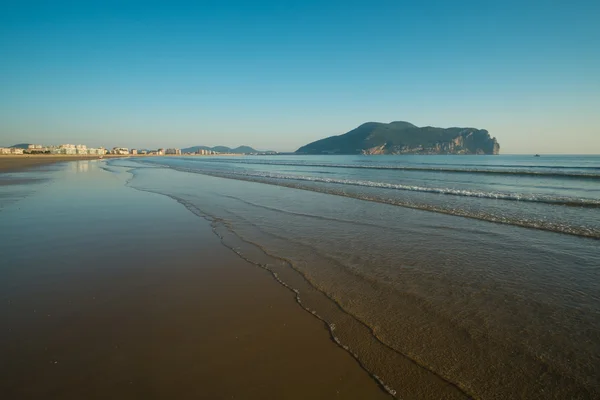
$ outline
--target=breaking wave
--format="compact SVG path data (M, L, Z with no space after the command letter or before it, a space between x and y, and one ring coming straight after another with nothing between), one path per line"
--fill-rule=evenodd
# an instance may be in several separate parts
M425 167L389 165L381 164L376 165L320 163L262 160L232 160L213 159L209 160L202 160L202 163L214 163L250 165L287 166L329 168L358 169L374 170L431 172L444 173L455 173L478 174L500 175L568 179L595 179L600 180L600 168L579 166L569 167L544 166L544 165L537 166L531 165L524 166L510 165L501 165L490 168L472 168L484 165L470 165L458 168L454 167L439 167L434 164Z
M392 198L371 194L348 191L342 188L347 186L391 189L476 198L513 201L519 201L558 206L563 206L586 208L600 208L600 200L516 194L471 191L447 188L433 188L365 181L360 181L267 173L251 173L241 172L201 170L169 165L165 167L184 172L195 173L229 179L255 182L352 198L362 200L427 211L497 223L570 235L600 240L600 229L592 226L570 224L560 221L496 213L491 211L479 210L419 202L401 198ZM329 185L314 185L313 183L324 183Z
M308 176L279 174L275 173L253 173L231 172L232 175L236 175L252 177L272 178L277 179L318 182L342 185L358 186L399 190L429 193L457 196L473 197L497 200L517 201L530 202L577 207L600 208L600 200L579 198L514 193L490 192L449 188L441 188L398 184L360 180L327 178Z

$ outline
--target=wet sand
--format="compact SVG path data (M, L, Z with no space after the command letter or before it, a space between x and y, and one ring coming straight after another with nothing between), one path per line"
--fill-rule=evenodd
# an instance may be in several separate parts
M66 155L0 155L0 172L22 170L28 168L37 166L69 161L90 160L95 160L99 159L99 156L80 156L74 155L70 156ZM127 157L125 156L105 155L104 158Z
M99 156L55 155L0 155L0 172L11 172L24 170L33 167L63 162L75 161L96 160L100 159ZM135 155L114 155L108 154L103 156L103 159L138 157L156 157L158 156L141 154ZM217 155L185 155L185 157L204 157L243 156L243 154L221 154ZM182 155L165 155L159 157L182 157Z
M222 245L207 223L168 198L136 191L123 185L128 176L101 170L102 162L79 161L49 173L52 184L29 184L35 193L0 210L0 252L3 258L0 280L0 312L3 322L0 336L0 398L88 399L95 398L180 398L241 399L284 398L288 399L339 398L375 399L388 397L350 355L334 344L322 323L296 305L293 293L276 283L271 275L241 259Z

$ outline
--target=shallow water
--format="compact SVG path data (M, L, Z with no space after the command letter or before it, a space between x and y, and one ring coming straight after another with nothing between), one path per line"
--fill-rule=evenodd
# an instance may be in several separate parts
M276 156L223 158L199 157L145 159L142 163L120 160L109 161L110 167L131 169L131 187L170 196L197 214L209 217L225 243L244 257L275 272L282 282L297 290L300 304L330 324L335 339L399 398L600 398L600 205L600 157L532 157L388 156L362 157Z
M389 399L354 361L329 342L323 325L295 307L290 291L279 288L269 275L247 264L221 245L208 224L165 196L140 192L124 186L131 176L124 168L108 166L102 161L79 161L53 165L51 170L30 169L23 173L0 174L0 289L0 399L56 399L206 398L213 399L316 398Z

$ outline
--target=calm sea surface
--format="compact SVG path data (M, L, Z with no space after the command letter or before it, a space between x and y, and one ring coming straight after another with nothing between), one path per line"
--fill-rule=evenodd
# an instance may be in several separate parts
M296 290L299 304L328 324L332 337L393 393L403 398L480 398L493 399L600 398L600 156L250 156L246 157L174 157L108 161L107 168L128 168L133 175L130 187L171 196L197 215L210 219L225 244L253 263L272 271L278 280Z

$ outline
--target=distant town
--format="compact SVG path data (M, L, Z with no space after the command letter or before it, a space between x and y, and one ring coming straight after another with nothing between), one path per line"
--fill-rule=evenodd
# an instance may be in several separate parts
M70 144L53 145L49 146L36 144L28 144L26 148L20 147L0 147L0 155L67 155L90 156L119 155L123 156L128 155L143 155L152 156L175 155L232 155L241 153L220 152L208 149L195 149L192 151L183 151L177 148L160 148L155 150L139 149L131 149L123 147L114 147L110 150L103 147L95 148L80 144L76 145ZM260 154L258 153L247 153L249 154Z

